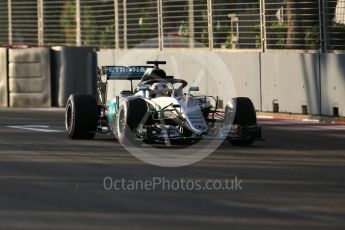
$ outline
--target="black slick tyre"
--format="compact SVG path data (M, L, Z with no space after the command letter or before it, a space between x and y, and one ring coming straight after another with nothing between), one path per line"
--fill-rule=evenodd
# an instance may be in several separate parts
M65 121L65 125L68 136L72 139L90 139L94 138L96 132L97 124L99 117L99 112L96 98L92 95L82 94L72 94L68 99L66 104Z
M136 131L141 122L145 122L145 117L147 117L148 111L147 103L144 99L137 97L127 97L124 101L116 116L115 127L116 136L119 142L124 145L138 145L143 142L137 138Z
M236 97L238 98L234 98L234 100L236 111L235 116L233 122L233 124L242 125L256 125L257 123L256 113L255 110L254 106L252 102L249 98L245 97Z
M235 107L235 113L231 115L233 120L232 124L240 126L253 126L257 125L257 120L256 115L255 108L252 102L249 98L245 97L236 97L238 98L233 98L233 102ZM254 140L254 138L250 138L248 139L230 140L230 143L235 146L248 146L252 144Z

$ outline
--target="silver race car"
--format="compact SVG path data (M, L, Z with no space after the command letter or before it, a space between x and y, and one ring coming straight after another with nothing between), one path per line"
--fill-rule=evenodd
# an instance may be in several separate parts
M147 64L152 66L105 66L98 70L98 95L72 94L67 101L65 123L68 136L73 139L92 139L96 133L102 133L114 135L121 144L131 144L150 143L154 142L192 144L202 139L213 138L225 139L234 145L250 145L256 140L261 138L261 128L257 126L256 113L253 104L249 98L241 97L234 98L226 103L225 110L219 110L219 97L211 96L193 96L200 88L195 86L187 87L188 83L182 79L176 79L172 76L168 76L163 69L158 66L167 63L163 61L148 61ZM121 91L118 95L107 103L107 86L109 80L129 80L131 84L131 89ZM134 89L133 81L140 81Z

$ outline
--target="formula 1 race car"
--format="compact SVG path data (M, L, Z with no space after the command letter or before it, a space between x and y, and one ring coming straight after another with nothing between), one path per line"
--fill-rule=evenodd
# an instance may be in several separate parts
M98 96L81 94L71 94L66 105L65 123L68 136L73 139L92 139L96 133L113 134L121 144L150 143L154 142L191 144L203 138L220 138L228 140L232 145L251 145L254 140L261 139L261 128L257 126L256 113L253 104L249 98L241 97L234 98L226 104L225 110L219 112L219 98L212 96L195 96L191 93L199 91L199 87L192 86L187 89L187 82L182 79L176 79L172 76L167 76L164 70L158 66L167 63L163 61L148 61L147 64L153 66L105 66L98 70ZM129 80L131 84L131 89L122 91L107 104L107 83L111 80ZM137 86L133 89L133 80L140 80Z

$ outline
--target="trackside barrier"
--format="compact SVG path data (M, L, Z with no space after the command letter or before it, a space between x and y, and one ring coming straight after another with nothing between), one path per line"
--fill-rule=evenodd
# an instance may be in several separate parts
M261 96L260 81L260 53L256 52L252 52L242 53L238 52L230 54L226 52L215 51L216 55L221 59L228 68L228 70L231 76L224 76L224 80L223 84L228 84L229 78L232 77L235 87L236 92L236 96L242 97L249 97L253 102L256 110L261 110L261 101L260 94ZM212 85L212 82L208 83Z
M320 54L316 53L276 52L257 53L253 52L243 53L213 51L227 66L232 76L237 96L247 96L252 99L257 110L268 112L282 112L331 116L336 115L345 116L345 54ZM226 101L228 92L220 92L216 90L214 81L208 78L210 70L205 67L210 65L213 53L206 51L191 51L177 50L165 51L139 50L126 51L102 50L98 52L98 65L122 65L145 64L146 60L153 59L167 60L167 65L163 67L169 74L173 74L186 80L192 84L196 82L200 87L200 93L218 95ZM125 82L111 82L109 85L108 98L112 98L124 88L129 87ZM220 85L229 84L229 77L220 72L217 79ZM203 72L205 74L197 74Z
M322 99L321 108L321 113L325 115L345 116L345 54L333 54L320 54L321 68L321 101Z
M259 53L234 53L230 54L226 52L213 52L198 50L162 50L164 51L137 49L139 50L123 51L118 51L102 50L97 53L99 66L112 65L122 65L126 66L135 65L144 65L147 60L154 60L158 59L167 61L167 65L160 66L165 70L168 75L173 75L177 78L185 79L189 82L189 86L194 85L198 85L200 89L200 94L204 94L218 96L225 102L230 99L229 95L248 96L253 100L255 106L259 111L261 106L260 101L260 70ZM115 81L108 84L108 99L112 98L124 89L130 89L129 83L124 81ZM231 85L233 82L235 86L235 92L230 92L221 89L232 89ZM227 83L228 87L222 87L226 85Z
M257 110L268 112L276 111L294 113L304 113L316 115L331 115L345 116L345 54L328 54L285 52L247 53L221 52L213 52L196 50L192 51L172 50L166 51L146 50L142 49L127 51L103 50L96 53L93 48L79 47L53 47L52 49L44 48L14 49L0 48L0 106L25 107L47 107L52 106L64 107L69 95L73 93L83 93L96 94L97 66L112 65L144 65L147 60L166 60L169 64L163 67L167 73L187 80L192 85L200 85L200 93L219 95L222 100L227 101L228 92L219 92L219 85L229 84L229 77L232 77L237 96L249 96L253 101ZM131 87L127 81L113 81L109 83L108 99L118 94L120 90ZM212 62L216 54L229 70L224 72L210 66ZM216 71L216 80L208 78L210 71ZM230 72L231 76L226 76L225 72Z
M271 52L273 53L261 53L261 81L262 87L261 91L262 95L262 111L268 112L272 112L277 108L279 112L302 113L306 113L316 115L320 115L320 78L319 69L320 65L319 60L319 54L285 53Z
M51 107L51 89L50 54L50 50L47 48L30 48L28 49L9 49L8 60L9 103L10 107Z
M97 62L96 53L93 48L83 47L53 47L51 51L52 63L52 74L53 78L52 85L52 90L53 106L64 107L70 94L77 93L96 94L97 74Z
M0 107L7 107L8 105L8 81L7 66L8 60L7 53L7 49L5 48L0 48Z

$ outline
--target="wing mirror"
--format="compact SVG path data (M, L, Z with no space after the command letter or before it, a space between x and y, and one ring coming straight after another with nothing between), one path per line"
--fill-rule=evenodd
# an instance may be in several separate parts
M197 86L192 86L189 88L189 92L193 92L191 91L198 92L199 91L199 87Z

